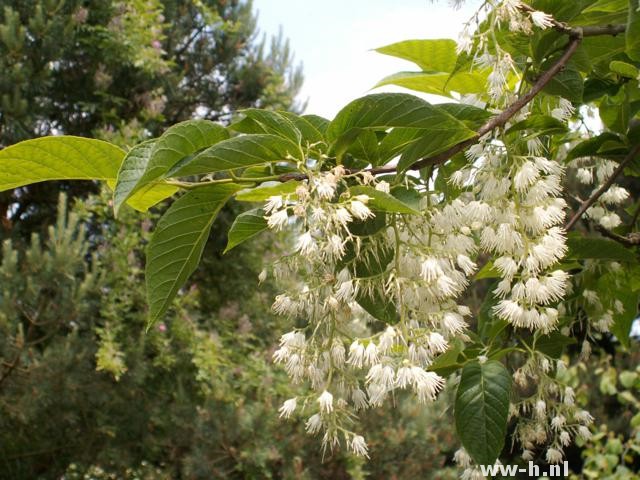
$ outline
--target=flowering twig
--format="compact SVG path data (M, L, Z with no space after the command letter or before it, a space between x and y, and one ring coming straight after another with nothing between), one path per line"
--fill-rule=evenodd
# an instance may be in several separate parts
M495 129L504 126L511 118L536 97L555 76L564 69L569 61L576 51L584 37L608 35L615 35L625 32L626 25L609 25L578 27L570 27L567 23L552 20L552 24L555 29L568 35L570 39L561 57L545 72L541 75L529 91L519 98L502 112L485 123L473 137L457 144L436 156L420 159L408 168L414 170L430 166L442 164L453 156L478 142L481 137ZM354 173L367 172L373 175L388 173L393 173L397 171L397 165L387 165L389 166L376 167L368 169L346 169L347 173ZM302 180L308 177L304 174L292 173L280 176L279 181L284 182L290 180ZM523 5L526 9L531 7Z
M565 230L569 231L588 209L611 187L618 175L620 175L626 166L630 164L640 153L640 143L631 150L608 179L601 187L586 200L581 205L577 212L572 217L566 225Z

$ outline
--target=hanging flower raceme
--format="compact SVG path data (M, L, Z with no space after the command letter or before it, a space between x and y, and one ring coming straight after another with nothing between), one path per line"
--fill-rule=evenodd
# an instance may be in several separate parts
M396 389L411 391L421 403L432 402L444 385L444 379L428 368L448 347L453 338L464 338L470 309L455 302L468 284L467 277L476 271L474 235L484 218L485 211L460 199L445 205L440 197L423 192L420 210L413 214L387 214L388 226L363 234L359 229L375 223L377 215L386 215L372 207L372 198L365 194L350 194L350 186L366 184L388 195L391 185L366 175L347 175L341 166L326 172L308 171L308 177L292 194L268 198L264 208L268 225L276 231L289 223L298 232L290 255L283 257L273 268L280 278L295 278L301 281L276 297L272 310L301 322L301 327L283 335L273 359L282 364L294 383L304 383L310 388L307 395L287 400L280 409L281 417L289 418L298 408L308 412L307 431L312 434L323 432L324 448L332 448L343 442L354 454L367 455L366 439L352 430L356 411L382 405ZM374 332L366 322L373 318L364 309L374 304L385 305L387 327Z

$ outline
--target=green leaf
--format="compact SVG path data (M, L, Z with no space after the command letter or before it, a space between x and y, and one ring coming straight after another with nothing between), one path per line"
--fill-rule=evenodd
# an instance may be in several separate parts
M564 347L577 343L576 339L571 337L566 336L556 331L549 334L538 337L535 341L535 349L553 358L557 359L561 357Z
M566 162L578 158L592 156L602 156L606 158L615 158L619 156L625 156L628 152L628 148L620 136L612 132L603 132L602 134L584 141L580 143L568 152Z
M367 238L362 238L358 252L353 242L348 243L345 250L345 254L336 266L336 271L339 271L346 267L350 268L356 278L362 279L376 277L380 275L386 271L388 266L395 257L395 250L383 244L371 240Z
M378 129L385 130L392 127L403 127L428 129L428 135L438 135L440 139L452 136L460 138L470 138L476 134L467 128L463 123L452 116L442 109L412 95L400 93L384 93L365 96L352 102L342 109L331 123L327 131L327 139L333 143L333 148L340 156L359 133L360 129Z
M378 48L374 51L388 55L410 61L419 66L422 70L430 72L452 72L456 64L457 57L456 48L457 45L455 41L450 39L422 39L418 40L406 40Z
M116 146L104 141L72 136L51 136L24 141L0 150L0 191L6 190L34 183L52 180L95 180L114 181L119 167L125 155L124 151Z
M289 119L279 112L270 111L261 109L246 109L239 112L245 115L245 118L229 126L229 128L242 133L253 134L273 134L290 140L296 144L300 143L302 137L300 132Z
M515 124L506 131L507 134L511 134L524 131L522 130L535 130L536 136L558 134L565 134L568 130L567 124L553 117L544 115L532 115L526 119Z
M300 117L301 118L308 122L316 128L323 136L326 135L326 132L330 123L328 119L320 116L311 114L307 114Z
M400 319L396 305L382 292L375 288L372 292L366 292L359 291L356 296L357 303L368 313L373 317L387 324L396 324Z
M435 73L419 72L401 72L393 74L384 78L377 83L374 88L380 87L386 85L394 85L425 93L450 97L452 92L456 92L460 94L469 94L482 92L486 90L486 83L488 75L486 71L477 71L473 72L458 72L454 74L444 73L439 72Z
M609 65L610 70L624 77L629 78L636 79L640 74L640 70L635 66L631 64L625 62L619 61L612 61Z
M379 210L392 213L415 214L420 214L420 211L415 209L409 205L396 198L390 194L376 190L375 188L368 186L354 186L349 189L351 196L362 195L366 195L370 198L369 203L374 210Z
M628 8L627 27L625 33L625 53L633 60L640 61L640 12L638 12L638 4L637 0L628 0Z
M205 120L189 120L172 126L165 131L155 142L151 151L144 155L142 151L136 152L136 158L122 164L122 174L119 173L118 179L122 178L125 183L123 187L116 186L116 190L120 190L113 205L115 209L120 208L121 204L143 187L170 176L169 172L187 158L199 151L228 137L228 133L225 128L213 122Z
M570 63L565 68L555 75L543 89L546 93L560 96L575 103L580 103L582 100L584 85L582 77L578 69ZM546 62L542 69L544 72L551 66L551 62Z
M462 364L458 363L458 358L464 347L464 343L457 339L454 339L446 352L438 356L431 364L428 368L431 371L433 371L439 375L445 377L462 367Z
M457 433L464 447L475 462L481 465L492 465L498 457L504 445L506 433L511 387L511 376L501 362L490 360L482 364L477 361L467 363L463 369L455 400L455 419Z
M240 190L243 186L232 184L216 184L197 188L188 192L173 203L160 220L153 234L147 249L146 280L149 309L149 321L151 325L165 313L178 291L198 265L213 222L219 211L231 195Z
M267 222L264 217L264 211L260 208L245 212L237 216L228 233L228 242L224 252L225 253L242 243L264 231L268 228Z
M147 166L151 154L156 144L156 140L150 140L139 144L133 147L126 155L119 170L114 190L114 211L117 216L120 209L125 201L138 210L145 211L152 206L175 193L179 189L173 186L159 183L150 183L141 188L134 194L130 197L132 191L143 174Z
M375 217L370 217L364 220L354 219L348 226L349 231L354 235L361 237L367 237L375 234L387 227L386 220L386 212L378 211L373 210Z
M267 200L272 196L292 194L294 193L299 183L294 180L282 183L273 183L263 184L255 188L243 190L236 195L236 200L246 202L263 202Z
M314 123L304 116L299 116L291 112L281 112L279 113L291 121L296 128L301 132L301 140L303 145L308 144L317 144L325 141L324 135L318 125ZM324 128L326 129L326 124Z
M282 137L270 134L248 134L222 141L203 151L176 169L170 172L170 176L180 177L184 176L211 173L262 164L271 162L289 161L293 158L301 161L300 146Z
M580 259L604 259L631 262L637 261L636 254L615 241L599 237L570 236L567 240L568 251L567 258Z
M398 163L398 171L403 172L411 168L413 164L423 158L427 158L443 152L461 142L474 137L477 135L473 130L466 129L464 130L453 130L448 132L442 131L430 131L425 133L420 139L408 146L402 155Z
M439 105L440 108L457 119L463 121L467 126L473 130L476 130L492 117L492 113L484 109L469 105L458 103L444 103Z

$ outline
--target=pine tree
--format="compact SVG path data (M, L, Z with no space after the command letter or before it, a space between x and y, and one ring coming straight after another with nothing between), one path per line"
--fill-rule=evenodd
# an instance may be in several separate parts
M0 148L28 138L59 133L106 138L125 146L148 136L160 134L168 125L197 116L228 122L233 112L240 108L256 106L296 110L295 96L302 82L301 68L295 67L288 44L281 36L268 43L257 38L256 21L250 1L229 0L2 0L0 4ZM55 201L61 188L72 198L96 189L89 183L78 185L62 184L38 185L20 189L16 194L0 194L0 217L5 228L19 229L25 239L40 225L55 217Z

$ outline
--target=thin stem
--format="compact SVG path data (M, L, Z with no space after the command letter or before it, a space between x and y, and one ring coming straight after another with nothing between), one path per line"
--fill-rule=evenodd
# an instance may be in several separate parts
M640 153L640 144L638 144L629 152L622 162L621 162L613 173L602 186L585 201L581 205L577 212L573 216L565 226L565 230L569 231L589 208L609 189L619 175L623 172L624 168L634 160Z

